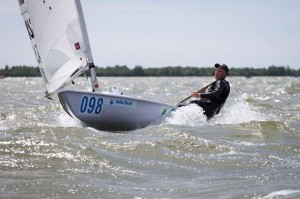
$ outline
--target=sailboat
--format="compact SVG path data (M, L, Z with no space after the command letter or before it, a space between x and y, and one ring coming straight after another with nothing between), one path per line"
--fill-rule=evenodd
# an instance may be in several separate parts
M23 18L30 38L43 80L45 87L45 96L50 99L56 94L64 110L72 117L79 120L83 125L95 128L101 130L131 130L144 127L159 121L170 114L176 107L171 105L150 100L142 99L125 95L115 88L110 89L110 92L103 92L99 87L86 27L80 0L18 0ZM71 83L85 71L89 71L91 78L91 92L80 90L67 88Z

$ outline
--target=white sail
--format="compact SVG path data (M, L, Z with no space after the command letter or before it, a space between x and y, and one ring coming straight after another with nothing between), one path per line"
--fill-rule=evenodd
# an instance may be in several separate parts
M43 77L47 93L50 95L62 87L70 82L87 68L88 63L92 63L92 57L81 7L79 0L18 0L20 5L21 12L27 28L41 73Z
M52 94L57 93L62 106L69 115L80 120L85 125L98 129L125 130L129 130L143 127L158 121L167 116L177 108L173 106L149 100L145 100L127 96L123 96L121 92L113 92L109 94L101 93L99 88L90 48L82 10L80 0L18 0L20 5L22 15L24 19L40 69L42 75L45 83L47 94L46 96L50 98ZM91 73L91 80L93 92L89 92L61 89L84 71L88 67Z

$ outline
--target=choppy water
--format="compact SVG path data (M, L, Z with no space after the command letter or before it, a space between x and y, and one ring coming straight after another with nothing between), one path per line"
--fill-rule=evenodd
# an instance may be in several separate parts
M300 198L300 79L289 77L256 77L247 79L242 77L228 77L231 84L231 93L221 113L207 123L197 107L185 107L178 110L172 116L162 123L133 131L117 133L106 132L80 126L64 112L58 101L49 101L43 97L44 90L41 78L7 78L0 80L0 177L0 198L261 198L265 199L278 198ZM210 83L214 79L209 77L157 78L100 78L101 86L105 88L112 84L119 86L126 94L174 104L180 101L199 87ZM83 78L78 83L84 86L89 85Z

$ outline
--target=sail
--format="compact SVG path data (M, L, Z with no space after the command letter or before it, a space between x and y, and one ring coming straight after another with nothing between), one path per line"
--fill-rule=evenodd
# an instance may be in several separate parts
M92 56L90 48L80 2L79 0L18 0L20 5L21 13L23 17L34 51L45 84L46 90L49 95L53 93L70 82L76 77L80 75L83 71L87 69L87 65L92 62Z

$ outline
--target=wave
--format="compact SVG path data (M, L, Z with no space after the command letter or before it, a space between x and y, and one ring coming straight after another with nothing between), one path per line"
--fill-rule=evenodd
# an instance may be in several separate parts
M81 122L71 117L65 113L62 113L56 116L55 117L55 124L53 125L60 127L82 127Z
M210 120L208 122L203 114L203 109L197 105L193 104L177 109L170 117L166 119L166 123L169 124L181 125L190 126L216 125L238 124L245 123L253 121L266 121L267 119L266 115L253 106L247 101L249 97L245 93L241 97L233 99L229 103L224 105L224 108L220 112L220 113Z
M262 199L272 199L281 197L286 196L293 195L297 194L298 195L297 193L300 193L300 190L280 190L282 191L277 191L270 193L267 195L261 198Z
M171 116L166 119L166 123L168 124L172 124L190 126L197 126L206 124L206 118L203 114L203 109L197 105L195 104L190 104L192 105L185 106L178 109L174 112L173 112Z
M293 81L288 85L286 86L284 90L285 90L285 92L291 95L300 93L300 82L294 81Z

